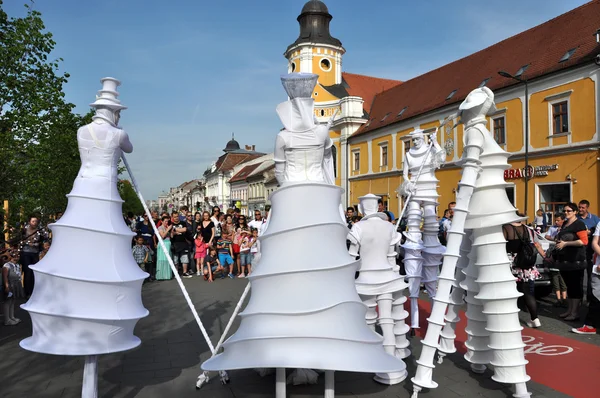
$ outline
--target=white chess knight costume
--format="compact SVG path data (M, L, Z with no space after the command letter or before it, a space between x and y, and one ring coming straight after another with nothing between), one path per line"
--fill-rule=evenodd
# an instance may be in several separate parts
M354 224L348 235L350 243L349 253L353 256L360 256L360 273L355 282L359 294L369 309L366 316L367 323L374 331L376 321L380 325L384 339L383 344L386 352L401 360L410 356L409 343L405 336L409 330L404 320L408 317L408 313L402 308L407 298L402 294L408 285L390 263L388 257L391 248L395 248L401 238L394 225L387 221L387 216L377 211L379 197L372 194L368 194L359 198L359 211L364 216L359 222ZM399 383L407 377L406 369L400 372L377 374L374 379L381 383L390 385Z
M411 328L419 328L419 316L418 301L420 284L423 282L430 298L435 297L436 291L437 275L442 254L445 250L438 240L439 225L437 219L436 211L438 194L437 189L438 181L435 175L435 171L445 160L446 154L437 141L436 137L431 137L431 145L426 145L423 130L417 129L410 134L413 143L405 158L403 169L403 177L404 181L400 189L402 195L407 196L412 192L407 210L407 222L408 230L405 234L406 240L402 246L405 251L404 263L409 285L411 308ZM423 223L423 232L420 231Z
M285 368L322 369L331 372L337 370L378 373L402 371L405 367L402 362L384 351L381 337L370 329L365 322L366 308L355 290L354 277L359 263L348 254L346 247L347 226L339 214L342 189L328 182L326 151L331 145L326 126L315 126L313 114L314 101L311 97L317 81L318 75L293 73L280 78L290 99L276 107L285 129L277 135L275 150L276 175L281 187L269 197L272 204L267 231L259 238L261 246L261 258L257 267L249 277L252 293L248 304L240 314L241 320L238 330L223 344L224 352L203 363L202 368L207 371L254 368L278 368L278 387ZM297 212L298 208L311 209L307 212Z
M427 331L413 382L414 397L423 388L434 388L438 385L432 380L433 358L437 348L443 355L455 352L454 331L458 318L458 306L462 304L463 291L467 291L467 352L464 358L470 362L474 373L484 373L487 364L492 365L494 373L492 379L500 383L515 384L516 388L515 397L522 398L530 397L525 383L531 379L526 372L525 345L522 340L517 299L522 295L517 290L506 251L502 225L520 220L506 194L504 171L511 167L507 162L509 155L498 145L487 128L487 115L495 112L494 94L488 87L482 87L472 91L459 107L464 128L464 150L461 161L463 171L456 200L452 225L448 233L447 247ZM467 255L468 259L460 258Z
M122 216L122 202L117 187L117 167L123 151L129 153L133 148L126 133L118 125L120 111L126 108L117 100L119 80L104 77L98 98L90 106L97 109L91 124L79 128L77 136L82 166L68 195L68 206L60 220L50 225L54 237L52 246L47 255L38 263L30 267L35 271L36 284L30 300L21 307L30 312L34 334L20 342L22 348L35 352L58 355L87 355L84 382L84 397L93 396L96 385L96 355L124 351L137 347L142 341L132 333L139 319L149 315L142 302L141 291L143 280L149 276L139 268L131 254L131 239L135 235L126 225Z

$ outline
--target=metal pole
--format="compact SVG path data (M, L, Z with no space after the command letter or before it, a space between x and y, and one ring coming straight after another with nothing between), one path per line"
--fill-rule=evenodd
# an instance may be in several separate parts
M524 81L525 87L525 161L525 194L524 213L527 217L528 214L529 182L529 115L528 92L528 84L526 80Z

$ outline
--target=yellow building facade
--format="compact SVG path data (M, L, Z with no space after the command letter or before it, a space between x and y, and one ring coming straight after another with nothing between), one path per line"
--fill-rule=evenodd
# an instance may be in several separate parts
M531 222L536 209L541 209L549 214L561 211L564 204L570 201L588 200L594 213L600 213L599 179L600 175L600 156L598 135L599 69L596 65L586 65L575 69L545 77L529 83L529 124L530 144L528 156L529 169L527 211ZM438 126L444 117L458 111L458 106L431 111L414 119L371 131L349 139L349 146L353 161L349 196L350 204L357 204L360 196L371 193L381 196L388 202L388 209L397 214L401 211L403 200L395 191L402 182L402 169L405 153L411 146L406 136L417 127L427 131ZM511 168L505 172L505 180L510 184L507 193L513 204L523 212L525 205L525 112L524 89L522 85L504 90L496 90L496 105L499 110L488 118L488 128L504 149L512 154L509 160ZM455 128L438 132L438 140L447 150L446 163L438 171L440 202L438 214L442 214L448 203L455 201L457 184L460 179L460 167L456 164L462 153L463 125L459 125ZM555 131L557 119L561 129ZM385 161L384 156L392 157Z
M566 202L588 199L593 213L600 213L599 171L600 163L598 124L600 117L599 65L593 61L600 50L600 35L595 35L600 1L591 2L531 29L450 64L404 82L350 74L341 69L345 50L340 41L330 35L329 26L332 17L323 1L307 1L298 17L300 36L285 51L289 72L318 73L319 81L314 93L316 119L323 124L336 115L330 134L336 150L336 183L344 189L343 204L356 207L360 196L371 193L381 196L387 208L397 216L402 211L403 199L396 191L402 182L404 156L411 146L407 136L418 127L429 133L435 130L445 118L458 112L458 106L471 90L485 85L494 91L497 111L488 117L488 129L500 145L510 154L511 169L506 171L507 193L514 205L532 219L538 208L549 214L559 211ZM463 126L450 124L437 131L437 140L446 151L446 162L436 173L439 182L439 215L453 201L460 176L459 162L463 149ZM529 163L527 184L525 178L525 158Z

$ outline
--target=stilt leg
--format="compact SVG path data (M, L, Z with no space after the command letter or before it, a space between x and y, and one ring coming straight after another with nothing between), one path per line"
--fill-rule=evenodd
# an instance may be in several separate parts
M82 398L98 398L97 363L98 357L94 355L91 356L85 356L85 362L83 376L82 394Z
M277 368L276 371L276 398L286 398L286 372L285 368Z
M324 397L327 398L334 398L335 394L335 388L334 371L332 370L329 370L325 371L325 392Z
M379 311L379 324L382 331L384 340L383 343L384 348L389 355L394 355L396 350L396 344L394 332L394 321L392 317L392 309L393 295L390 293L377 296L377 303ZM402 372L382 373L375 374L374 380L382 384L391 385L397 384L404 380L407 376L407 372L406 370Z
M393 294L392 313L392 317L394 320L394 327L393 331L395 336L395 356L400 359L404 359L410 356L411 352L409 348L410 344L406 336L410 329L410 327L406 324L405 320L408 316L408 312L404 310L404 303L408 300L404 295L404 291L398 291Z

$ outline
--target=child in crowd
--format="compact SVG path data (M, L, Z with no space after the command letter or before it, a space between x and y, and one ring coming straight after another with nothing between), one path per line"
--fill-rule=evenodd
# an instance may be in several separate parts
M22 321L14 316L14 311L15 299L24 297L24 293L21 281L21 268L19 264L20 259L18 250L16 248L9 251L3 259L2 275L3 297L4 301L3 305L4 319L4 326L14 326Z
M240 265L238 277L243 278L250 275L251 271L251 266L252 258L251 247L253 246L255 239L249 229L242 229L240 232L241 237L240 240L240 252L239 256L240 260ZM246 275L243 274L246 269Z
M233 259L232 242L223 236L218 239L217 243L218 257L221 266L224 268L228 266L229 270L228 276L233 279L235 277L233 273L234 263Z
M208 253L205 257L203 263L203 268L204 280L208 280L209 282L213 282L215 274L221 272L221 279L225 278L225 273L224 269L221 265L218 258L217 251L213 246L208 246Z
M44 241L43 244L43 248L39 255L39 260L43 260L41 259L47 254L50 247L50 241Z
M204 260L207 254L208 246L204 239L202 235L202 226L198 225L196 229L196 234L194 238L195 248L195 253L194 257L196 262L197 274L199 277L201 274L201 270L203 270Z
M135 260L138 265L142 270L146 271L146 265L149 261L150 249L145 245L144 236L137 236L136 240L136 244L132 249L132 253Z
M252 268L255 268L257 264L260 259L261 254L260 253L260 242L258 239L258 230L257 228L253 228L251 229L252 235L252 239L250 242L251 264Z

